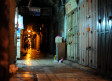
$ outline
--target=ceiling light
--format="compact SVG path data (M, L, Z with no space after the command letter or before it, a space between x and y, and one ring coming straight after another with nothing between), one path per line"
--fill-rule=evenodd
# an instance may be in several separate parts
M28 32L31 32L31 30L28 30Z

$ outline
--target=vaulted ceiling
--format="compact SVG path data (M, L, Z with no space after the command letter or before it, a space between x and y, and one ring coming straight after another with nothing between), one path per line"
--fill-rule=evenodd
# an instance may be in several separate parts
M18 0L18 6L28 6L29 5L33 7L46 7L51 6L51 7L55 5L56 3L57 5L60 0Z
M44 8L49 7L53 9L54 9L55 4L56 5L59 5L61 0L17 0L17 5L19 9L19 13L22 14L26 13L24 14L26 15L30 7L37 7ZM54 13L54 10L53 11Z
M47 25L49 24L52 18L53 12L54 14L55 12L55 8L53 8L57 5L59 5L61 0L17 0L17 4L19 11L18 9L20 15L21 14L23 17L24 15L24 22L25 28L27 24L32 24L36 23L37 25L43 23ZM40 13L41 15L39 16L37 16L29 14L29 8L31 8L31 7L35 7L39 8L37 7L41 8L41 12ZM52 13L50 16L49 13L49 9L50 9L54 10L50 13ZM46 9L47 7L48 9L48 10ZM45 14L43 15L41 14ZM46 15L47 13L48 15ZM42 11L43 9L43 12Z

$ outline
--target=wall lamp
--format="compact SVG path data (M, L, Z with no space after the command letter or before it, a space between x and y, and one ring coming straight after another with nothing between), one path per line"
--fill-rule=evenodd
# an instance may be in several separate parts
M71 28L69 29L67 30L70 31L73 29Z

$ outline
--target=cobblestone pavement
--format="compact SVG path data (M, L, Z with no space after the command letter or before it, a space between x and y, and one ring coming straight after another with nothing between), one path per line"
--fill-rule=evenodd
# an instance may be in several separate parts
M17 61L16 66L20 69L16 72L18 73L13 74L11 78L10 77L10 81L110 81L105 79L100 76L91 74L87 72L85 72L81 70L67 65L62 63L54 62L53 58L51 58L51 56L48 55L35 50L29 50L27 54L22 56L22 59ZM46 56L49 56L49 57L46 58Z

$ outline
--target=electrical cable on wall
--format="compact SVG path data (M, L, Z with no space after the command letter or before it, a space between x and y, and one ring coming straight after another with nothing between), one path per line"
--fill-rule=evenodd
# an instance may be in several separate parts
M29 9L31 2L31 0L29 0L28 7Z

